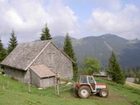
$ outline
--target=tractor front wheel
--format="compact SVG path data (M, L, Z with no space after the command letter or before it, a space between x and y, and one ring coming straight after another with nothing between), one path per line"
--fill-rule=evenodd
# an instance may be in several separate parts
M87 86L83 86L79 88L78 93L79 97L82 98L87 98L91 95L91 91L89 87Z
M109 92L108 91L107 89L101 89L99 93L100 96L103 97L108 97Z

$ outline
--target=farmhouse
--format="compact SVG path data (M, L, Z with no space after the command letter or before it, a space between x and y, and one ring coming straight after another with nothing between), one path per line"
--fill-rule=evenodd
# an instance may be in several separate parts
M26 83L30 83L38 87L42 87L43 88L55 85L55 78L56 74L59 74L60 78L67 79L72 79L73 75L72 61L64 52L59 50L51 41L33 41L35 42L23 43L18 45L1 63L2 68L3 66L4 72L4 73L13 78L22 82Z

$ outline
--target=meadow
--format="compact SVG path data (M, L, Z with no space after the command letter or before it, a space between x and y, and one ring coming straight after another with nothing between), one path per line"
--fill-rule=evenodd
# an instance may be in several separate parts
M90 98L88 99L81 99L77 97L75 97L73 92L68 85L64 90L64 88L60 88L60 94L58 97L55 93L55 91L54 87L49 88L41 90L40 90L35 87L31 87L31 92L27 91L29 90L29 86L26 84L21 83L6 76L0 75L0 105L140 105L140 89L127 85L121 85L114 83L110 81L104 80L97 78L97 81L104 82L108 85L109 89L109 94L108 98L104 98L94 95L90 96Z

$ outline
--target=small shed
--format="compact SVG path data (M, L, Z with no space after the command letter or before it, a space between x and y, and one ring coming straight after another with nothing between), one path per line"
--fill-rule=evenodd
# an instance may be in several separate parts
M49 68L44 65L34 65L36 66L31 66L30 68L31 78L30 83L33 84L38 87L43 88L50 87L54 85L55 83L55 73L50 70L49 69Z

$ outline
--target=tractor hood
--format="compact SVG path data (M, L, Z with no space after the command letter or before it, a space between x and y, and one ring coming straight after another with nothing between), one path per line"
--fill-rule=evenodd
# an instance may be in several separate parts
M107 85L103 83L97 83L96 86L96 88L100 89L104 89L107 88Z

